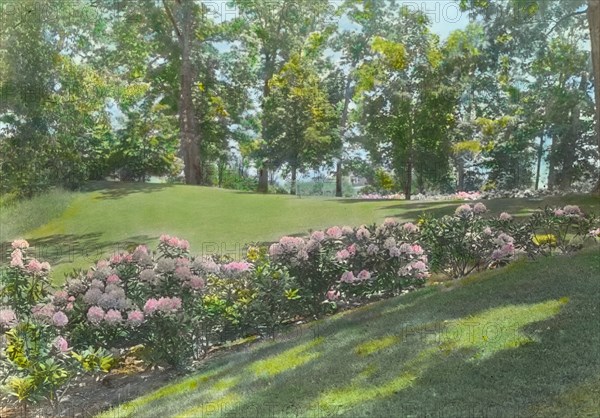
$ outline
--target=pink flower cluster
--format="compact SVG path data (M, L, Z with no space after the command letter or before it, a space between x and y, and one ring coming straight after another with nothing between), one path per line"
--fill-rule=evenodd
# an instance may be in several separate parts
M0 309L0 328L10 328L16 325L17 323L17 318L15 313L12 309L6 308L2 308L4 309Z
M472 206L468 204L464 204L459 206L455 211L455 216L463 218L469 218L472 214L479 215L484 213L487 211L487 207L482 203L477 203Z
M160 242L170 247L179 249L185 251L189 250L190 245L188 241L174 237L170 237L172 236L164 234L160 236Z
M151 315L157 312L161 312L167 314L176 312L181 309L182 303L181 299L177 297L161 297L159 300L152 298L147 300L144 306L144 313L147 315Z
M363 194L358 196L358 199L369 200L403 200L404 198L404 194L396 193L397 194L384 195L377 193L373 193L369 194Z
M575 217L573 218L579 217L584 215L583 213L578 206L574 205L567 205L561 209L559 208L555 210L554 211L555 216L560 217Z
M366 270L362 270L355 276L352 271L348 271L344 272L340 278L340 283L344 283L353 284L360 283L371 279L371 273Z
M16 250L16 249L21 250L25 250L29 248L29 244L26 240L22 239L16 239L18 240L14 240L11 244L12 248Z
M467 200L477 200L481 197L481 193L476 191L472 192L468 192L461 191L451 196L456 199Z
M111 256L109 260L109 264L116 265L124 263L131 263L133 260L133 256L127 252L122 252L124 253L116 253Z
M227 264L221 266L222 271L230 275L235 276L251 270L253 266L251 263L244 261L234 261Z
M280 239L278 243L275 243L270 246L269 251L270 256L276 258L283 255L292 255L296 254L302 250L305 246L305 242L303 238L297 237L285 236Z
M507 212L503 212L499 215L499 219L502 221L509 221L513 219L513 217L509 214Z
M596 238L598 238L600 235L600 228L595 229L591 230L590 230L588 235L591 237Z
M58 336L54 341L54 346L62 353L68 352L69 348L68 343L66 339L61 336Z
M334 239L338 239L342 238L343 234L343 232L341 228L337 226L335 226L328 228L326 231L327 236Z

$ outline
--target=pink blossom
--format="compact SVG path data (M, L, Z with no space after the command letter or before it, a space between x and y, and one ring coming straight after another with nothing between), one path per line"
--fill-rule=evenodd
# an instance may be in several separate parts
M123 319L121 314L118 310L110 309L106 314L104 318L105 321L110 325L116 325L120 323Z
M379 250L378 246L374 244L370 244L367 248L367 254L370 255L375 255Z
M64 327L68 322L68 317L62 311L58 311L53 315L52 319L55 326L60 327Z
M416 244L415 244L413 245L412 246L412 253L416 255L423 255L424 251L422 247L420 245Z
M6 308L4 309L0 309L0 328L5 327L5 328L9 328L17 324L17 318L15 313L12 309Z
M422 272L427 270L427 267L425 263L421 261L417 261L411 264L412 268L413 269Z
M273 243L269 248L269 253L271 257L275 258L283 254L283 249L281 245L277 243Z
M484 227L483 233L488 236L491 236L493 232L492 231L490 227L486 227L485 229Z
M398 221L393 218L386 218L384 221L383 225L389 228L394 227L398 225Z
M564 215L564 211L561 209L556 209L554 212L554 214L555 216L560 217Z
M90 307L87 313L87 317L88 321L95 325L97 325L104 319L105 315L105 313L103 309L97 306L94 306Z
M357 277L358 279L363 281L368 280L371 278L371 274L370 272L366 270L362 270L358 275Z
M388 250L396 246L396 242L394 238L392 237L390 237L386 239L383 245L384 249L388 249Z
M22 239L17 239L12 242L11 245L13 249L17 249L22 250L27 249L29 248L29 244L26 240Z
M356 255L357 249L357 248L356 244L351 244L351 245L347 247L347 250L350 255L351 256L352 256Z
M63 305L68 302L67 301L69 297L69 294L63 290L57 290L54 294L54 303L58 305Z
M342 229L342 234L345 236L352 236L354 233L354 231L352 227L348 226L343 226Z
M155 312L158 308L158 300L153 298L147 300L144 306L144 314L149 315Z
M317 230L319 231L315 231L311 234L311 238L316 241L319 242L325 239L325 234L323 231Z
M350 271L347 271L343 273L340 279L341 282L346 283L353 283L355 280L354 274Z
M333 290L329 290L326 294L327 299L331 301L333 301L338 300L340 296L340 292L332 289Z
M126 263L130 263L134 260L133 259L132 255L127 252L126 252L118 254L116 253L111 256L109 262L114 265L117 264Z
M162 243L167 245L167 246L179 249L186 251L188 250L190 246L188 241L167 235L161 235L160 240Z
M99 260L96 265L96 269L100 270L103 269L110 267L110 265L108 261L106 260Z
M144 320L144 315L141 311L137 310L135 310L128 313L127 322L132 326L138 326L142 324Z
M397 247L393 247L389 249L389 255L392 257L400 257L402 253L400 249Z
M63 353L68 351L69 349L68 343L66 339L65 340L62 336L58 336L54 341L54 345L59 351Z
M167 297L161 297L157 302L157 308L161 311L167 313L176 311L181 309L182 303L180 298L176 297L171 298Z
M70 302L68 303L67 304L65 308L66 312L67 310L68 312L73 310L74 308L74 304Z
M336 257L337 261L343 261L349 258L350 256L350 254L348 250L344 249L336 253Z
M285 236L280 239L279 242L281 249L284 253L293 253L298 252L302 248L303 248L305 244L304 239L297 237Z
M327 229L326 234L330 237L336 239L338 239L342 237L342 230L338 226L334 226Z
M108 277L107 276L106 283L109 284L116 284L121 282L121 280L117 275L113 274Z
M357 239L361 240L365 240L369 239L371 234L370 234L369 230L363 227L362 227L357 230L356 235Z
M413 246L407 243L403 243L399 248L399 251L404 254L411 254L413 251Z
M32 308L32 315L37 319L43 322L48 324L53 322L53 316L55 312L56 308L53 304L38 304Z
M205 282L201 277L197 276L193 276L189 279L188 283L189 287L195 290L197 290L201 289L205 287Z
M473 212L473 210L469 204L463 204L465 205L460 205L455 211L455 215L459 217L469 217Z
M50 271L51 269L51 267L49 263L47 262L42 262L41 265L42 270L45 271Z
M43 266L42 268L42 264L39 261L35 259L31 259L27 265L26 268L29 272L36 274L42 272Z
M414 224L409 222L404 224L403 227L404 230L409 233L414 233L418 232L419 228L415 225Z
M473 213L477 214L481 214L486 212L487 210L486 206L482 203L476 203L473 208Z
M234 274L234 275L243 273L251 270L253 266L251 263L244 261L235 261L229 263L222 266L222 270L227 273Z
M10 266L13 267L22 268L24 267L23 260L23 255L20 249L15 249L11 254L11 259Z
M192 275L191 269L188 267L177 267L175 270L175 276L179 279L183 281L188 280Z
M512 216L506 212L502 212L499 216L499 219L502 221L508 221L512 220Z

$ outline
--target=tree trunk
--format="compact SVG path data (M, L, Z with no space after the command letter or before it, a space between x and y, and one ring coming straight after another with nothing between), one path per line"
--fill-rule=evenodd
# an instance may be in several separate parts
M596 132L599 154L600 152L600 0L588 0L588 7L587 14L589 26L591 42L591 51L593 67L595 96L596 118ZM594 191L600 194L600 178L599 178Z
M465 175L464 160L460 154L457 160L458 184L458 191L464 191Z
M202 179L199 148L200 140L192 94L193 84L193 71L191 59L192 41L195 35L195 21L192 0L181 0L175 17L167 4L166 0L163 0L163 5L176 33L181 53L180 85L179 118L181 140L180 141L180 153L184 162L184 172L186 184L200 184Z
M540 138L540 144L538 149L537 160L536 173L535 186L535 190L539 190L539 184L541 172L541 164L543 157L543 151L545 140L545 133L543 129Z
M296 195L296 186L297 172L297 168L293 166L291 168L291 179L290 194L292 195Z
M563 160L560 186L562 190L568 190L571 186L575 175L574 168L576 157L576 153L577 141L580 135L580 118L581 114L579 101L572 108L571 113L569 130L564 138L565 144L561 146ZM586 94L587 80L587 73L581 74L580 90L582 94Z
M263 78L263 86L262 109L264 115L265 105L266 101L270 94L270 88L269 83L273 76L274 72L274 65L270 54L266 53L265 56L265 72ZM259 179L257 192L261 193L268 193L269 185L269 174L268 176L269 165L268 160L264 159L262 165L259 169ZM266 120L263 118L261 122L261 133L263 141L266 141Z
M267 166L263 166L259 168L259 178L258 187L257 191L260 193L268 193L268 169L265 167Z
M412 158L409 158L406 165L406 170L405 174L406 180L404 187L404 190L405 200L411 200L412 178Z
M556 133L553 133L551 137L550 154L548 160L549 168L547 186L549 190L554 190L556 183L556 176L555 159L554 155L556 146L557 146L558 140Z
M342 161L343 145L344 137L346 132L349 108L350 101L352 96L352 84L351 86L352 79L350 74L348 74L345 86L344 95L344 103L341 116L340 125L340 134L341 144L340 157L337 164L336 169L336 197L343 197L342 184Z
M343 196L342 191L342 161L341 159L337 161L336 170L336 191L335 193L336 197L341 197Z

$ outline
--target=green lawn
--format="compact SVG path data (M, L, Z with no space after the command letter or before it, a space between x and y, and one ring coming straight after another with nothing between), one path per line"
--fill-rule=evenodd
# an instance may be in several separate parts
M222 416L237 417L287 416L291 417L336 416L360 417L409 416L438 416L451 417L484 416L597 417L600 406L600 314L598 302L600 298L600 253L597 246L569 258L559 256L534 262L522 261L505 268L472 276L452 288L429 287L404 296L369 305L305 325L280 340L264 342L209 361L199 373L105 413L103 417L172 417Z
M3 225L0 238L5 248L11 239L23 236L36 246L34 255L55 265L53 280L62 281L64 274L75 267L86 267L101 258L116 251L121 251L139 243L145 243L154 246L162 233L180 236L190 241L193 253L219 253L239 257L246 243L273 241L284 235L305 234L308 230L337 225L355 225L381 221L391 215L407 221L412 220L425 211L437 214L451 213L460 202L359 201L348 199L294 197L287 195L263 195L212 188L178 185L100 182L91 184L87 191L76 193L56 192L21 204L11 209L4 209L0 216ZM505 210L515 214L522 214L546 204L579 204L585 209L598 210L598 199L585 196L575 196L562 199L552 198L542 202L523 199L505 199L485 202L495 214Z

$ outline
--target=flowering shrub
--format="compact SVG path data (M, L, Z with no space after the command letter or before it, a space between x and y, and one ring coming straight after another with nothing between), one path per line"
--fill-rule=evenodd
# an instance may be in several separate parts
M486 220L481 216L488 210L481 202L474 205L465 204L458 207L453 216L445 216L439 219L425 218L421 219L422 238L431 256L431 263L434 270L445 274L452 278L457 278L465 276L475 270L480 270L508 263L515 256L515 238L503 231L502 226L511 219L510 215L504 213L494 227L492 222Z
M28 256L29 244L23 240L13 241L10 253L10 267L0 271L0 331L5 333L7 343L2 347L7 363L9 392L22 401L56 397L56 390L76 373L108 370L113 360L107 351L142 345L146 361L186 367L190 359L205 355L211 347L229 340L256 334L271 335L283 324L310 317L318 317L342 305L360 304L371 299L396 295L423 285L431 271L443 273L452 278L462 277L473 271L505 265L520 251L532 256L556 252L567 253L581 247L586 239L599 239L600 229L595 219L574 206L538 211L525 222L516 222L508 212L489 218L484 203L458 205L453 215L440 218L424 217L416 224L387 219L381 225L332 227L316 231L305 237L283 237L268 248L251 246L244 260L213 256L193 257L187 241L167 235L161 236L156 252L143 245L99 261L87 271L75 271L60 289L53 289L48 281L49 265Z
M6 336L5 344L0 346L5 357L0 371L9 372L5 378L0 377L0 381L7 381L6 391L21 403L30 403L46 398L52 402L56 399L58 390L69 379L76 374L85 371L89 372L108 371L112 362L112 357L103 351L95 352L94 362L86 352L78 353L69 346L66 330L69 320L66 310L71 306L67 295L61 292L53 295L47 277L50 268L49 264L29 257L27 253L29 246L26 240L17 240L12 243L11 261L9 268L1 272L0 281L0 330Z
M564 254L570 253L581 249L587 239L594 238L594 227L598 221L596 217L583 213L578 206L568 205L561 208L553 208L547 207L534 213L517 232L519 236L519 243L527 252L529 256L533 258L539 255L547 256L557 252Z

